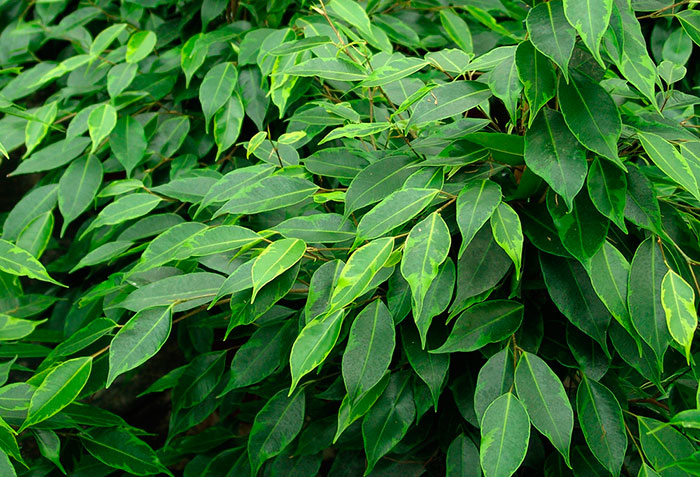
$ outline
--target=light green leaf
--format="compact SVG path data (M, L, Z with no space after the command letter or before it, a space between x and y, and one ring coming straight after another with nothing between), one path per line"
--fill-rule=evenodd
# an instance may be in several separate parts
M586 160L586 151L577 141L567 127L561 113L545 108L540 111L528 130L525 137L525 162L528 168L541 177L551 186L553 190L562 196L570 211L573 206L573 199L583 187L588 168Z
M438 269L447 257L451 241L449 230L439 213L434 212L412 228L406 240L401 265L401 272L404 277L411 287L414 316L419 317L423 308L424 299L432 283L438 274Z
M31 397L27 417L20 428L20 432L47 419L56 414L76 399L89 378L92 366L92 357L87 356L73 359L64 362L51 369Z
M152 51L156 45L157 37L155 33L151 31L140 31L133 34L128 40L126 54L126 63L137 63L148 56Z
M276 168L269 164L260 164L254 166L244 167L236 169L226 174L217 181L207 192L202 200L199 208L192 218L197 218L200 212L207 207L213 204L220 205L231 199L237 193L248 186L256 183L263 178L269 176Z
M508 300L490 300L475 305L464 311L457 319L453 328L444 344L438 348L429 352L434 353L467 352L477 350L490 343L501 341L509 337L518 330L522 322L524 311L523 304Z
M474 81L457 81L441 85L433 89L417 103L409 120L408 126L417 125L439 120L458 115L475 107L489 98L491 93L487 85Z
M452 9L440 9L440 20L443 27L452 41L461 49L467 53L473 55L474 51L472 37L468 24Z
M16 246L10 242L0 239L0 270L13 275L23 276L55 284L61 286L65 286L50 277L43 265L27 251Z
M518 117L518 103L523 87L518 75L518 71L515 59L515 51L510 55L498 64L488 76L488 84L493 94L503 102L509 114L512 123L515 124Z
M146 152L147 144L144 130L140 123L131 116L124 116L117 121L114 129L110 135L109 142L110 148L119 162L124 168L129 178L133 170L140 162Z
M217 154L216 159L218 160L222 153L233 145L239 136L244 116L244 108L242 100L238 93L234 91L223 107L214 114L214 123L213 132L215 141L217 145Z
M300 379L324 362L336 343L341 330L344 314L344 310L331 311L312 320L303 328L293 344L289 360L292 379L289 395L291 396Z
M330 301L330 309L329 313L333 313L341 309L363 294L369 285L372 279L388 260L393 249L394 241L392 237L375 240L357 249L351 256L343 269L333 290Z
M22 161L19 165L9 176L52 170L67 164L80 155L85 149L90 142L90 138L80 137L75 137L57 141L35 152L28 158Z
M188 274L171 276L148 284L134 291L116 306L138 312L151 308L174 305L174 311L183 311L211 301L223 283L224 277L217 274L206 272L197 272Z
M697 314L695 304L695 296L693 288L679 275L672 270L668 270L663 279L661 285L661 303L665 313L667 326L670 333L674 340L682 346L685 351L687 360L690 364L691 356L691 346L697 325Z
M590 449L603 466L614 475L619 474L626 452L628 442L623 420L622 410L615 395L603 385L584 376L577 389L576 403L578 418L582 431Z
M180 259L218 254L235 250L247 245L260 241L262 237L256 233L246 228L235 225L222 225L214 227L203 229L186 239L177 250L177 258Z
M688 9L680 12L675 15L680 22L684 30L697 45L700 45L700 11L693 9Z
M214 114L228 101L232 94L236 85L238 77L238 72L235 66L229 62L226 62L218 64L207 72L199 88L199 98L205 118L207 124Z
M509 477L521 466L526 454L530 436L530 423L528 415L522 403L509 391L492 402L486 410L480 424L481 431L480 460L485 477Z
M64 218L61 234L62 237L69 224L87 209L93 201L102 182L103 174L102 162L94 155L90 154L79 159L70 164L59 181L58 196L58 203L60 211Z
M426 66L428 62L419 58L407 57L396 55L396 57L392 57L389 61L380 67L376 69L359 85L363 87L371 87L384 86L397 81L413 74Z
M390 365L395 345L394 321L389 311L382 301L378 299L369 304L357 315L351 327L347 345L343 354L342 365L342 373L349 400L354 401L373 387L381 380Z
M393 124L389 122L376 122L372 123L348 124L344 126L336 128L326 135L319 143L320 145L330 141L342 138L359 138L379 133L391 128Z
M243 214L250 215L291 206L311 197L319 189L314 183L300 178L278 175L264 178L257 182L240 189L215 213L214 218L223 214Z
M355 227L351 221L344 219L342 215L330 213L320 213L315 215L294 217L286 220L272 228L272 229L288 238L295 238L303 240L308 243L335 243L344 241L354 239L356 232Z
M269 245L255 260L252 266L252 275L253 291L251 301L254 301L258 291L265 285L291 267L302 258L306 251L306 245L302 240L296 239L282 239L276 241Z
M160 203L162 199L156 195L144 193L136 193L123 196L107 206L99 213L97 217L83 233L80 238L90 231L102 226L109 225L115 225L147 214L152 210Z
M494 239L499 246L507 253L512 260L515 266L516 277L520 278L521 273L522 251L524 239L523 238L521 224L518 214L507 204L502 201L494 211L490 219L491 227Z
M515 374L515 385L518 396L527 410L531 422L540 432L546 436L569 463L569 451L573 427L573 411L561 381L546 363L536 355L527 352L523 352L516 367Z
M118 23L111 26L100 32L95 38L91 45L89 50L90 56L96 57L102 54L103 51L110 46L113 41L126 29L127 25L124 23Z
M348 188L345 199L345 214L346 218L354 211L371 204L378 202L401 187L405 180L415 171L410 166L414 161L407 156L385 157L373 163L361 170L354 178Z
M684 156L671 144L661 137L652 133L646 133L641 131L637 133L644 150L659 169L681 186L698 200L700 200L700 190L693 170Z
M37 326L42 324L47 320L30 320L12 317L3 313L0 316L0 341L9 341L18 340L31 334Z
M109 387L119 375L139 366L156 354L164 344L170 334L172 319L172 307L165 308L153 308L142 311L133 316L118 332L111 342L109 352L109 372L105 387Z
M191 238L199 233L207 230L206 226L198 222L185 222L173 226L161 233L154 239L149 242L140 259L128 274L143 272L177 259L182 255L182 258L187 258L188 254L184 252L180 254L181 249L187 250L187 244Z
M22 231L16 241L17 246L27 251L39 260L49 243L52 235L54 224L54 217L52 212L46 212L31 221Z
M492 215L500 203L502 194L500 186L496 183L487 179L469 181L460 192L457 201L457 221L462 237L462 241L458 255L460 259L476 234Z
M88 117L88 129L90 137L92 141L92 146L90 152L94 154L104 139L107 138L115 127L117 122L117 113L115 108L109 104L102 104L93 110Z
M600 65L604 65L600 52L600 45L603 35L608 27L612 10L613 0L563 0L564 13L570 24L576 29L585 45L586 45Z
M358 225L357 232L356 244L382 236L413 218L432 202L439 191L435 189L406 188L394 192L385 198L371 210L363 216Z
M34 112L29 121L26 122L25 131L25 142L26 150L24 157L29 156L34 149L41 143L46 136L58 113L58 101L53 101L38 108Z
M300 431L304 423L305 405L305 395L303 390L298 391L291 397L287 397L285 388L273 396L258 413L255 417L248 439L247 447L253 476L257 475L260 468L265 461L279 454L290 444Z
M138 71L138 66L133 63L121 63L111 68L108 74L107 81L107 89L110 97L114 98L121 94L133 81Z
M47 212L52 211L57 202L57 198L58 184L48 184L50 185L39 186L28 193L17 202L4 221L2 239L9 241L13 241L17 239L22 231L37 217Z
M312 77L316 77L327 80L346 81L363 81L367 76L365 69L354 63L341 58L324 58L318 57L309 59L284 70L280 73L293 76Z

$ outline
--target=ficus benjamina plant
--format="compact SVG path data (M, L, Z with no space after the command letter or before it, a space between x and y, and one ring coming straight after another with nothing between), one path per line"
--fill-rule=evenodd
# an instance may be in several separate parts
M700 9L694 0L0 0L0 143L2 183L0 254L0 476L283 476L694 476L700 474L700 347L695 337L700 289L700 123L698 116Z

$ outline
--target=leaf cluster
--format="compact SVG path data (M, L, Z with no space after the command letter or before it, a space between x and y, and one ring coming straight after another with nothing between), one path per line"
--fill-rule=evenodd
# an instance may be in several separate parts
M188 476L437 475L460 476L560 475L691 476L700 474L700 350L696 338L700 267L700 139L698 131L700 16L696 1L648 0L275 0L252 2L220 0L0 0L0 147L5 195L0 242L0 475L183 475Z

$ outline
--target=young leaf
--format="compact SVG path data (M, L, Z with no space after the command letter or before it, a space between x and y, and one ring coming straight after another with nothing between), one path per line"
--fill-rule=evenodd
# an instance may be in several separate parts
M460 247L458 256L460 259L476 234L493 214L496 209L501 202L502 195L500 186L494 182L487 179L476 181L469 181L460 192L457 199L457 221L462 237L462 242Z
M140 31L133 34L129 39L127 45L126 56L125 58L127 63L137 63L148 56L154 48L157 41L157 37L155 33L151 31Z
M109 372L106 383L106 387L110 386L119 375L137 367L155 355L165 343L170 333L172 320L172 307L146 309L133 316L118 332L112 341L109 350Z
M94 154L101 144L103 140L107 138L115 127L117 122L117 113L115 108L109 104L103 104L94 109L90 114L88 118L88 128L90 137L92 141L91 154Z
M560 380L543 360L534 354L523 352L516 367L515 374L515 387L519 398L527 410L531 422L540 432L546 436L563 456L568 464L571 438L573 430L573 410Z
M520 279L522 258L523 238L520 220L518 215L508 204L501 202L494 211L490 219L491 228L495 242L506 252L513 262L515 266L515 276Z
M449 251L451 239L448 227L438 213L434 212L412 228L405 242L404 252L401 262L401 272L411 288L413 301L414 316L420 316L425 296L438 273L438 269L447 257Z
M56 414L75 400L87 382L92 368L92 357L81 357L66 361L53 368L47 373L39 386L32 395L26 418L19 430L20 432L47 419Z
M381 300L374 300L359 313L353 322L348 339L348 343L343 354L342 365L342 373L349 400L353 401L376 385L385 374L391 361L395 345L394 321L389 311Z
M526 454L530 436L530 423L528 415L522 403L509 391L492 402L486 410L480 422L481 433L480 456L480 461L485 477L506 477L512 475L521 466Z
M668 270L663 279L661 285L661 303L665 313L668 329L673 339L684 348L689 363L691 358L691 344L698 324L697 315L695 304L695 294L693 288L679 275L672 270Z
M341 309L315 318L306 325L294 342L289 359L292 378L292 384L288 394L291 396L300 379L314 369L324 361L333 348L339 336L343 321L344 311Z
M306 251L306 245L303 241L296 239L281 239L270 244L255 260L252 266L252 278L253 288L252 301L254 301L257 293L262 287L291 267L300 260Z
M260 468L265 461L281 453L292 441L300 431L304 423L305 405L305 395L302 389L288 397L285 388L274 395L256 415L248 439L247 449L253 475L257 475Z

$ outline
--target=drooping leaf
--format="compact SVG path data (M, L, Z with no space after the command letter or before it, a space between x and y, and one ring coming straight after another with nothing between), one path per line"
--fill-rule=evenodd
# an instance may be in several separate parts
M492 402L486 410L480 422L481 432L480 457L481 467L486 477L506 477L512 475L521 465L525 457L528 447L530 435L530 423L528 415L522 403L509 391Z
M527 16L526 23L531 42L540 52L554 61L559 66L568 82L568 66L574 47L576 36L576 31L569 23L565 15L563 4L561 0L551 0L553 1L539 3L532 8Z
M446 378L450 362L450 358L449 354L436 354L430 353L422 347L419 335L413 327L404 327L402 330L402 341L403 347L410 365L416 373L427 386L430 390L435 411L437 411L439 398Z
M59 209L64 218L61 235L64 234L69 224L89 207L95 197L103 179L103 170L102 163L93 155L88 155L71 163L62 176L59 182L58 195L58 201Z
M668 330L675 341L682 346L685 351L687 359L690 360L691 345L697 326L697 313L695 303L695 294L693 288L679 275L672 270L668 270L662 279L661 288L661 303L665 313Z
M524 87L524 92L528 102L529 108L529 117L528 124L531 127L540 110L549 100L555 96L556 90L556 78L554 69L549 59L539 52L530 41L524 41L517 47L515 58L518 71L518 75Z
M253 289L252 300L253 302L257 293L263 286L288 269L301 259L306 251L306 245L302 240L296 239L282 239L271 243L256 259L251 268Z
M500 396L508 392L513 388L514 378L515 360L511 349L507 347L491 356L479 371L475 386L473 402L475 415L480 422L488 406Z
M102 104L93 110L90 114L87 121L88 125L89 134L92 141L91 153L95 153L98 148L101 144L110 134L115 127L117 122L117 113L115 108L109 104Z
M569 22L576 30L585 44L599 63L603 66L603 61L599 51L601 42L603 35L607 29L612 11L613 0L583 0L579 1L569 0L563 0L564 13Z
M518 361L515 371L515 386L519 398L526 409L532 424L543 434L547 437L568 462L573 425L573 411L561 381L546 363L536 355L524 351Z
M508 255L515 265L515 275L519 278L521 273L522 251L524 242L520 220L518 215L508 204L501 202L494 211L490 219L490 222L494 240Z
M624 219L624 212L626 201L627 181L625 175L619 173L619 169L606 161L595 158L589 168L586 183L589 196L596 209L603 215L608 218L623 231L627 231Z
M109 144L112 151L127 173L127 177L131 176L132 171L141 161L146 151L147 144L144 130L141 124L132 117L127 115L118 120L109 138Z
M479 181L470 181L460 192L457 199L457 221L462 237L462 241L459 252L460 259L476 234L486 222L491 217L501 201L501 189L499 185L492 181L486 179Z
M461 434L452 441L447 451L446 460L446 477L477 477L481 476L478 464L479 460L479 453L473 441L464 434Z
M145 476L160 473L172 475L163 465L156 454L150 446L127 430L116 427L92 429L89 434L81 435L81 441L87 451L99 461L110 467L122 470L132 474Z

